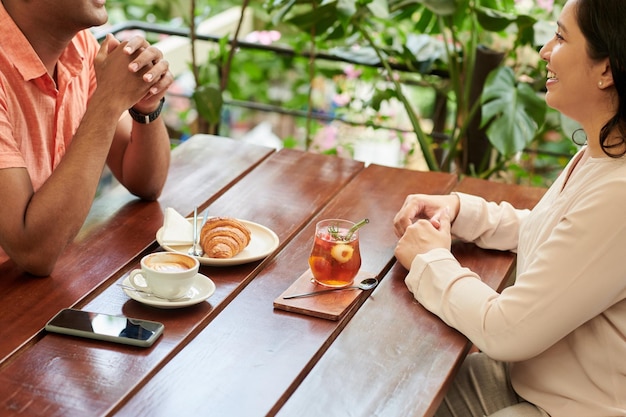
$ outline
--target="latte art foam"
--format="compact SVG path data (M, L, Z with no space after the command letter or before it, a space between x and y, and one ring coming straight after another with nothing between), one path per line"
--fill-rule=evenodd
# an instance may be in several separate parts
M148 265L152 270L163 272L180 272L188 270L189 266L183 263L173 262L155 262Z

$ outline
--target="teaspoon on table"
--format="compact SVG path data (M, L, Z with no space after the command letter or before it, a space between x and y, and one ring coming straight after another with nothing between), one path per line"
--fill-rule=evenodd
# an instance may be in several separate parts
M288 299L306 297L313 296L319 294L342 290L353 289L369 290L377 286L378 282L377 278L367 278L363 280L356 286L351 286L336 288L328 289L317 291L299 294L294 295L284 296L283 299Z
M159 299L171 302L182 301L187 301L191 298L185 294L181 296L173 298L170 298L159 296L148 291L142 290L131 286L118 283L117 285L125 289L136 292L145 296L153 297Z

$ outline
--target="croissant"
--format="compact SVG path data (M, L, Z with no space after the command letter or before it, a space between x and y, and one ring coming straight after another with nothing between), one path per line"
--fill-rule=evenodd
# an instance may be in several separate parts
M232 258L246 248L250 241L251 237L251 232L245 225L236 219L225 217L215 217L207 220L200 233L200 244L206 255L210 258Z

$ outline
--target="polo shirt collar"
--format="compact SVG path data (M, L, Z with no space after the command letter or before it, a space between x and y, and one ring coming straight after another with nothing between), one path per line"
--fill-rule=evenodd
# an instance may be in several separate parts
M5 56L10 56L17 71L21 74L25 81L36 79L47 74L46 68L22 32L9 15L0 0L0 39L4 39L0 44L0 48ZM63 53L60 58L61 63L65 66L72 76L78 74L82 68L85 56L77 49L74 38Z

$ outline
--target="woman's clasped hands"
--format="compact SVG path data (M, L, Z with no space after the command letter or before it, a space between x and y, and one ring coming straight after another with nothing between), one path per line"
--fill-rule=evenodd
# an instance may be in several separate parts
M457 196L453 194L449 195L435 196L415 194L407 197L402 207L394 219L394 228L396 233L400 238L395 250L395 255L398 260L405 268L409 269L416 255L428 252L433 249L442 248L450 250L451 246L451 225L458 213L460 204Z

